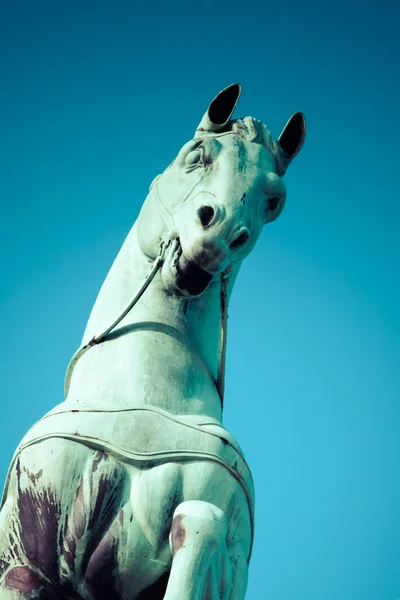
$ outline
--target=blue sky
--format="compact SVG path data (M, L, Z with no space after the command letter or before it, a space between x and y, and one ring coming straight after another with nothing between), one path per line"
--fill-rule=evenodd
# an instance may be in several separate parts
M287 173L288 201L282 216L267 228L240 274L230 308L225 424L239 439L254 474L257 496L256 535L247 600L396 600L400 597L399 358L400 332L398 163L399 159L399 10L393 2L294 2L199 3L63 2L4 0L0 6L0 117L1 275L0 279L2 414L0 425L0 475L3 480L15 446L33 421L62 400L64 371L79 342L95 296L145 197L150 181L167 166L192 133L213 96L230 82L239 81L244 89L235 116L252 115L267 124L276 137L293 111L302 110L307 116L308 134L305 146Z

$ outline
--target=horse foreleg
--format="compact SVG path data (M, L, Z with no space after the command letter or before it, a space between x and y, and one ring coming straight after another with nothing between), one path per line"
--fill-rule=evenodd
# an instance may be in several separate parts
M225 514L214 505L203 501L186 501L179 505L175 511L170 536L170 543L173 559L169 580L164 600L227 600L231 597L232 583L232 569L226 543L227 526Z

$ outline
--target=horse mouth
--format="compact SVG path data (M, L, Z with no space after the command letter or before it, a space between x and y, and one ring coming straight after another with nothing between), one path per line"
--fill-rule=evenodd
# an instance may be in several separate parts
M173 293L186 296L197 296L204 292L212 281L214 275L206 271L184 255L179 239L178 237L171 243L171 250L167 254L162 272L164 280L167 286Z

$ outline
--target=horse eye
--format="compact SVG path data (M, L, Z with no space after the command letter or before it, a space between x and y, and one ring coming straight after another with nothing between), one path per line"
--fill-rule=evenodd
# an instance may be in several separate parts
M201 161L202 155L201 151L198 149L196 149L190 152L189 152L185 159L185 165L190 167L197 164Z
M280 200L279 197L273 197L268 200L268 211L272 211L273 212L278 208Z

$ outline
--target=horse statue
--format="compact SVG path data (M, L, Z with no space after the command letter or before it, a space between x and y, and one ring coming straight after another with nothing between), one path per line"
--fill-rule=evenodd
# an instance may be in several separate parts
M264 225L277 218L285 204L285 186L281 178L304 142L306 122L302 113L293 114L276 142L265 125L253 118L231 119L242 88L235 83L218 94L210 104L192 140L185 144L171 165L151 183L148 196L99 293L85 330L82 345L72 358L65 379L66 399L31 427L16 450L8 472L0 512L0 600L244 600L254 531L254 489L251 474L238 443L222 425L227 315L228 301L242 261L251 252Z

